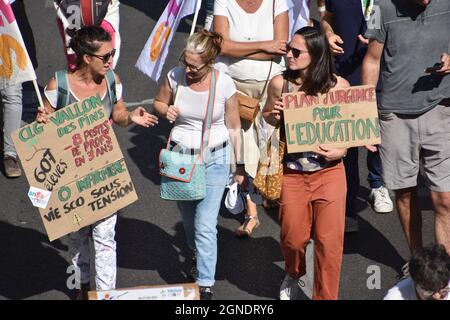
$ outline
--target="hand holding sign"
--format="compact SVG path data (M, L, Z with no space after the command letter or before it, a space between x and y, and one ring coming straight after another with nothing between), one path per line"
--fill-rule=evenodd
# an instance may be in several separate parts
M38 111L36 121L39 123L47 123L48 121L48 114L49 114L46 108L42 106L40 106L39 108L38 106Z
M326 145L319 145L315 151L315 153L319 154L320 155L328 162L339 160L346 156L347 150L346 148L336 148L332 146Z

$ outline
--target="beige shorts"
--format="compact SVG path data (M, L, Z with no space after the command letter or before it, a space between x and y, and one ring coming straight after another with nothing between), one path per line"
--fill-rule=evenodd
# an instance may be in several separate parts
M407 188L416 186L419 169L424 176L425 182L431 191L442 192L450 192L450 106L439 105L422 115L402 115L391 113L379 115L382 141L379 149L383 168L383 179L387 188L394 190Z

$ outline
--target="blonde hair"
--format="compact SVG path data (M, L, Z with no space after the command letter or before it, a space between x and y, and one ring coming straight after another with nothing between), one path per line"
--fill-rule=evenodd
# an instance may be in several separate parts
M223 40L222 36L215 32L211 32L204 29L200 29L200 30L192 35L188 38L187 43L185 50L193 52L200 55L200 56L205 63L210 63L219 55L221 51L221 47Z

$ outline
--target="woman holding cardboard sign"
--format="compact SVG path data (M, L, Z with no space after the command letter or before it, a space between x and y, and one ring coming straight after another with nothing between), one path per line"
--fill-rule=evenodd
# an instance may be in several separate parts
M345 172L342 160L348 150L322 145L312 152L288 154L284 160L283 176L279 216L281 228L281 246L285 261L286 276L280 288L280 300L289 300L302 282L298 279L306 273L305 252L311 236L314 240L314 282L313 299L337 299L342 258L345 214L346 184ZM283 75L274 77L269 84L268 98L262 114L267 122L275 126L283 125L281 120L284 107L281 98L283 92L303 91L309 96L315 96L320 93L327 93L330 89L350 87L345 79L335 76L330 51L327 40L320 30L313 27L304 27L296 32L287 48L288 68Z
M92 26L83 28L76 32L70 43L70 47L77 53L77 66L74 72L60 71L56 73L56 77L49 82L45 89L45 97L44 108L38 108L37 122L48 122L49 114L65 106L96 95L100 96L106 112L105 118L109 118L117 124L124 127L132 123L146 127L153 126L158 123L157 117L146 112L142 106L130 112L126 109L122 97L122 86L119 78L111 69L112 62L115 52L113 48L110 35L100 27ZM89 272L90 268L89 237L91 231L95 249L96 290L107 290L114 289L116 285L116 245L115 236L116 214L109 217L69 235L69 249L75 269L80 271L80 279L81 287L77 299L87 298L90 278Z

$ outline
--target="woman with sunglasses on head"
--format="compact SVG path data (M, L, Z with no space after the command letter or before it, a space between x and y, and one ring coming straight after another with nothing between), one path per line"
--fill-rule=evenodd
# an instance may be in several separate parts
M120 126L125 127L133 123L146 127L153 126L158 123L157 117L146 112L142 106L130 112L126 109L122 96L122 85L119 77L111 69L112 62L115 52L113 48L110 35L102 28L96 26L84 27L77 31L71 40L70 46L77 55L77 66L73 72L64 70L57 72L55 77L49 82L44 91L45 95L44 107L38 109L37 121L44 123L48 121L49 114L65 106L96 95L101 97L108 118ZM116 214L113 215L69 235L69 251L72 258L72 262L76 269L80 271L80 277L81 288L76 299L86 299L89 290L90 270L89 236L91 231L95 250L96 290L107 290L114 289L116 285L116 245L115 236ZM57 82L57 77L61 77ZM67 104L60 101L68 102Z
M343 248L345 212L346 184L345 172L342 160L348 150L321 145L313 152L289 154L284 158L284 164L279 217L281 228L281 247L285 260L285 269L287 274L280 287L280 299L287 300L292 299L302 282L299 278L306 273L305 251L311 236L314 240L314 280L313 299L338 299L338 294ZM269 84L268 97L263 113L265 120L275 126L283 126L282 116L284 107L281 98L283 92L292 92L301 91L310 96L326 93L331 89L349 87L349 83L344 79L335 75L328 42L320 30L313 27L304 27L296 32L287 48L288 69L281 75L274 77Z
M180 59L181 65L170 70L155 98L154 106L158 113L174 124L170 137L169 150L192 154L200 154L201 149L206 169L206 197L201 200L185 201L176 201L182 217L188 245L193 252L193 267L191 272L200 288L200 297L203 301L212 299L212 292L211 288L214 284L217 259L217 231L218 215L223 195L230 171L230 150L233 146L237 164L241 161L241 139L240 120L236 95L236 88L231 78L224 73L214 69L213 64L221 49L222 37L217 33L201 30L189 37L186 47ZM212 109L212 122L211 127L206 129L209 134L208 145L202 149L202 131L209 104L210 87L215 87ZM235 179L243 180L245 172L244 166L238 166Z

